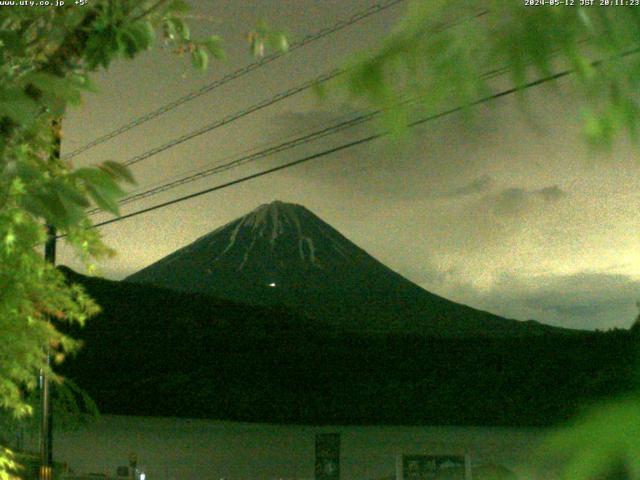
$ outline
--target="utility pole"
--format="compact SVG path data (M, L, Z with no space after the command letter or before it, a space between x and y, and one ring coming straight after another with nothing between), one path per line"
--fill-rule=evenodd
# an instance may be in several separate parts
M40 444L40 463L39 480L52 480L52 466L53 462L52 451L53 434L52 423L52 408L50 394L50 382L48 376L48 370L50 367L50 346L46 345L46 366L41 371L40 377L41 401ZM54 225L49 224L46 226L47 234L44 256L46 261L54 265L56 261L56 241L57 231ZM52 129L54 140L51 157L51 161L55 162L60 159L61 139L61 121L58 119L52 123Z

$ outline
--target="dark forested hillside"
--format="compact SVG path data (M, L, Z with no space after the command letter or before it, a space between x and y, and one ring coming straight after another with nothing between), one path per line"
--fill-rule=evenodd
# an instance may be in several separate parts
M74 329L75 334L86 341L83 351L63 365L63 373L77 380L96 400L104 413L197 417L275 422L506 425L548 425L565 419L583 405L607 396L631 390L636 361L634 336L625 330L599 333L552 334L513 338L450 338L401 335L370 336L341 332L283 309L245 306L202 295L178 293L149 286L84 277L65 269L69 279L81 283L103 308L103 313L88 322L84 330Z

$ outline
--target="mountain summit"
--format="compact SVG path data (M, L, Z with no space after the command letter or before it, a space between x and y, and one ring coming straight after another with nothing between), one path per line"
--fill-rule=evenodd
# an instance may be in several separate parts
M371 256L303 206L279 201L260 206L251 212L215 230L127 278L129 282L146 283L182 291L203 293L259 305L284 305L309 317L349 330L371 333L412 333L443 336L511 336L532 335L563 330L533 322L523 322L507 319L446 300L421 288L390 269Z

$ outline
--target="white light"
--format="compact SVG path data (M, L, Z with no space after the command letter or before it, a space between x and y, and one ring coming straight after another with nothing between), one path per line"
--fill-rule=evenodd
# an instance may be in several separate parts
M145 473L141 473L140 476L140 480L145 480L146 476Z
M276 283L274 282L273 282L268 285L271 287L276 287Z

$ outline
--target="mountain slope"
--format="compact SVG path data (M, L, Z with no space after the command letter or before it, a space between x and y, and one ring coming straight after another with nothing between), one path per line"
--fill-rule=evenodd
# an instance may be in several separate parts
M421 288L390 269L350 241L303 206L277 201L261 206L248 214L219 228L181 249L127 278L130 282L151 284L181 291L211 294L234 300L263 305L285 305L307 316L354 331L373 333L416 333L426 335L465 336L517 336L566 331L534 322L521 322L507 319L446 300Z

